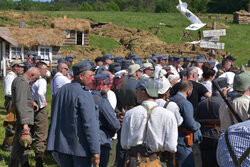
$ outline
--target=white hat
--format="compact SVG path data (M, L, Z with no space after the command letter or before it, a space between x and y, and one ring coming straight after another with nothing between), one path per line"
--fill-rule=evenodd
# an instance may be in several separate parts
M134 74L139 70L141 69L140 65L138 64L133 64L129 66L128 69L128 75L130 76Z
M154 69L153 64L151 63L147 63L149 62L143 64L143 69Z
M175 79L177 78L178 79L180 78L176 75L170 75L169 74L168 79L170 83Z
M165 94L171 87L171 85L168 79L164 76L158 80L158 85L159 83L158 90L158 94Z

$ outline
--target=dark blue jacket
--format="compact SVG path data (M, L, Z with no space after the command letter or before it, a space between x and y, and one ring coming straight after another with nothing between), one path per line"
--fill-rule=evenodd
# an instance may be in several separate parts
M120 129L120 123L118 119L116 117L114 109L112 107L109 102L107 98L107 95L101 95L99 91L94 90L93 89L92 94L95 100L95 102L99 109L99 117L100 129L99 133L100 137L100 144L103 146L105 146L111 149L112 147L112 137L115 133L116 131Z
M52 103L51 123L48 140L47 150L52 151L56 151L61 153L84 157L89 157L93 154L100 153L99 133L98 135L99 128L98 113L96 109L94 100L90 92L83 89L80 83L73 81L71 83L67 84L62 87L53 98Z
M194 140L197 140L197 138L201 137L196 135L201 135L201 133L199 129L201 127L200 123L196 122L194 119L194 109L191 103L186 99L184 95L179 92L169 100L174 102L178 101L176 105L178 105L180 109L180 113L183 118L183 122L180 126L180 128L182 127L194 132ZM178 144L185 146L186 145L185 142L184 137L185 139L185 133L184 133L181 131L179 131L178 140ZM179 100L177 99L183 98L184 96L184 99L177 101ZM197 132L199 133L196 133Z

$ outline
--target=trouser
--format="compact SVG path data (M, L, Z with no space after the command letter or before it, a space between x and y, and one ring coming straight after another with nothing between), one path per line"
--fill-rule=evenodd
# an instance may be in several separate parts
M33 137L34 141L34 150L36 154L43 153L45 152L46 147L46 143L48 135L48 114L45 106L44 108L40 109L36 112L35 111L34 118L34 128L33 126L34 133Z
M101 150L100 161L100 165L98 166L103 167L107 167L109 159L110 148L103 146L101 146Z
M217 165L216 152L217 147L218 141L219 140L211 138L203 137L203 140L201 144L200 145L201 153L202 163L202 167L219 167L218 163Z
M3 147L7 148L11 146L12 146L12 144L15 132L15 122L6 122L4 123L5 129L5 137L3 143ZM7 96L5 96L5 101L4 105L7 112L8 115L9 113L12 105L12 101L11 97Z
M194 158L192 150L192 148L190 147L185 146L181 145L178 144L177 146L177 150L176 157L178 161L178 166L181 167L195 167Z
M22 128L23 130L23 125L21 125L17 123L16 126L16 130L13 142L13 147L11 152L11 156L10 167L27 167L29 166L28 159L29 148L30 147L26 148L20 145L19 141L21 134Z
M116 156L115 165L113 166L119 167L123 167L125 163L126 159L126 150L124 150L121 146L120 139L121 141L121 128L117 133L117 139L116 152Z
M202 164L201 153L199 144L195 143L194 143L192 147L192 149L194 157L195 166L198 167L202 167Z
M61 167L91 167L91 158L89 157L81 157L67 154L55 152L52 153L54 159L58 164Z

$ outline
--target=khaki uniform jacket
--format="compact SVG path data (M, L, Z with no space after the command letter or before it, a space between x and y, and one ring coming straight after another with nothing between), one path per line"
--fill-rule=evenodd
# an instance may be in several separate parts
M231 103L234 109L238 114L240 118L244 121L250 118L250 114L248 114L249 107L250 101L250 96L242 95L242 96L234 98ZM224 102L224 104L220 106L219 113L220 121L221 125L221 129L224 133L228 128L228 127L234 124L238 123L238 122L231 113L231 112L227 105Z
M19 77L15 78L12 84L12 96L13 104L15 105L16 109L17 119L17 123L21 124L22 125L26 124L33 125L34 123L34 118L33 101L31 88L29 84L29 80L24 76L17 76Z

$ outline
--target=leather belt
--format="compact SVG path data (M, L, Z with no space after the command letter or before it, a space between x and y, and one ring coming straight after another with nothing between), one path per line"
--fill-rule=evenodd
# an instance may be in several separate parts
M134 153L129 152L130 157L138 157L138 153L141 157L147 157L151 158L156 157L160 154L156 152L154 153L140 153L132 152Z

